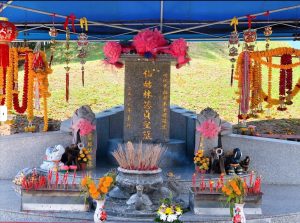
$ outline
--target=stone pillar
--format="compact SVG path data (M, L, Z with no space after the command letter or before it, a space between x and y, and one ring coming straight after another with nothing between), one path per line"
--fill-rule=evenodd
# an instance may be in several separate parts
M92 163L91 168L95 168L96 166L96 162L97 142L97 133L96 129L92 131L92 132L85 136L80 136L78 130L72 129L73 140L73 144L77 144L81 141L87 149L90 150L90 153L92 157ZM93 126L96 126L96 121L97 121L94 113L91 108L87 105L84 105L79 108L75 111L71 121L71 125L73 126L77 121L81 119L85 119L89 121Z
M158 143L168 142L170 133L170 67L172 58L168 55L159 55L155 60L143 58L137 55L124 55L123 58L125 62L125 84L124 107L124 126L123 130L124 136L124 141L132 141L136 142L141 141L145 142Z

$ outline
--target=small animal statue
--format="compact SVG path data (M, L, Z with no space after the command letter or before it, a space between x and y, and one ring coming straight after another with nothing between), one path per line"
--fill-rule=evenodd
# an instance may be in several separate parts
M58 168L64 165L61 161L62 155L64 154L65 150L65 148L61 145L56 145L52 147L48 147L46 150L46 154L45 159L41 165L40 168L44 170L50 170Z
M143 193L143 186L141 185L137 185L136 187L137 193L133 194L126 203L128 205L134 205L134 207L135 209L140 211L141 210L151 210L151 207L152 203L148 195L144 194Z
M237 173L235 174L239 175L243 174L243 169L240 165L242 154L242 153L239 148L235 148L230 156L227 157L226 162L226 166L227 174L231 175Z
M166 185L169 190L171 190L172 194L172 197L177 198L180 194L181 189L180 185L181 184L177 181L180 180L180 177L178 177L172 172L168 172L166 175L167 179L166 181Z
M70 146L66 147L65 152L62 156L61 160L64 164L68 166L72 165L76 165L79 170L80 168L80 166L77 159L79 154L80 150L76 144L71 144Z
M226 174L224 163L224 152L222 148L213 148L215 149L211 149L211 173L215 173L219 174L221 173Z
M246 156L246 158L240 162L241 167L243 168L245 172L248 171L249 166L250 162L250 157L248 156Z

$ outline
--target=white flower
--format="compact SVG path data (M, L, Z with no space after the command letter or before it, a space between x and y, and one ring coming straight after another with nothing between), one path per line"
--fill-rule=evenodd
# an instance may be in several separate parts
M160 217L160 220L165 221L167 220L167 215L163 213L161 213L159 217Z
M175 214L170 214L172 215L168 215L167 220L168 222L172 222L176 220L177 220L177 215Z

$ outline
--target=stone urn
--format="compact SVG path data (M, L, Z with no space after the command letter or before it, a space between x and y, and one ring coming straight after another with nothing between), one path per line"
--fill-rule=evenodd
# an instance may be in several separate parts
M147 194L153 193L154 192L162 187L163 183L162 171L160 168L155 170L145 170L147 171L132 170L124 169L120 167L118 167L118 174L116 178L116 183L120 190L126 192L130 194L132 194L136 193L136 186L139 185L143 186L143 192Z

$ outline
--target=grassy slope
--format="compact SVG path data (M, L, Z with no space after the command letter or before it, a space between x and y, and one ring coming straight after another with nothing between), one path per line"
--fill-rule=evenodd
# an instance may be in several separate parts
M234 92L237 88L229 86L230 74L230 64L227 58L227 43L193 43L190 47L190 55L192 60L189 66L186 66L178 70L172 66L171 75L171 103L179 105L191 110L199 112L206 107L209 106L217 110L223 118L232 122L236 122L236 116L238 107L234 100L235 96ZM55 72L50 76L50 89L52 96L49 101L50 117L55 119L62 120L71 116L75 109L81 105L86 104L91 105L93 110L97 112L111 107L123 103L124 79L124 70L114 70L109 67L105 67L98 58L104 58L101 49L101 45L93 44L90 53L89 60L85 66L86 72L85 87L81 87L81 74L80 65L76 60L71 64L70 89L70 100L69 104L65 102L65 76L62 50L58 50L55 56L56 63L53 67ZM300 110L298 109L300 102L300 97L295 98L295 103L289 108L287 112L279 113L274 109L273 114L277 113L276 118L300 118ZM287 44L276 42L272 42L273 47L286 46ZM264 49L264 43L259 43L257 48ZM278 80L278 71L275 71L273 76ZM299 70L294 71L298 79ZM278 85L276 85L273 91L277 91Z

